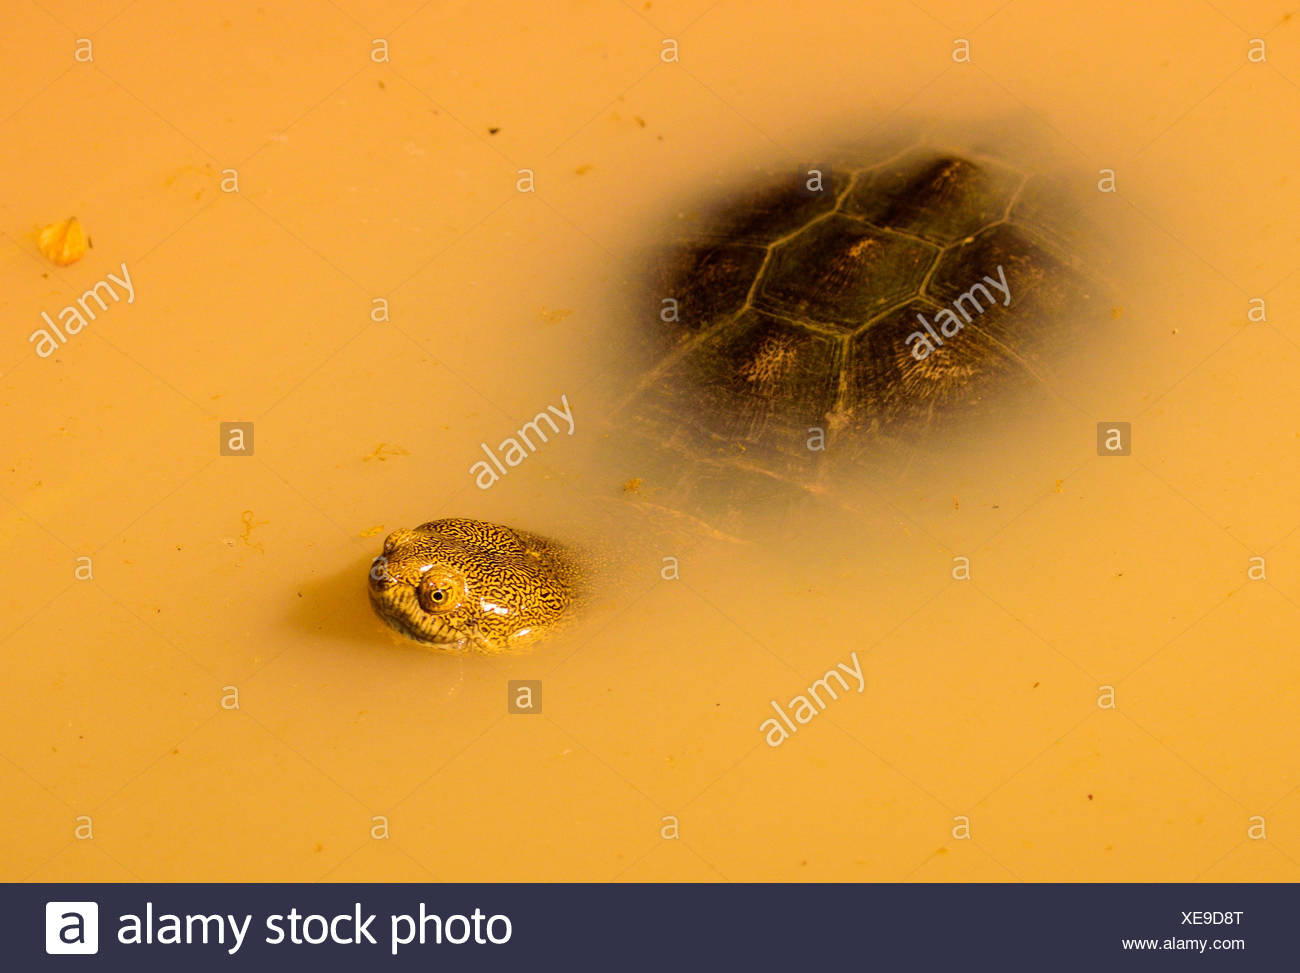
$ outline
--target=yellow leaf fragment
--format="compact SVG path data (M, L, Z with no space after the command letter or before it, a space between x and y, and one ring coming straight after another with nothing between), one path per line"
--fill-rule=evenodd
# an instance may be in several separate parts
M89 241L84 229L76 218L72 217L45 227L39 231L37 239L38 248L46 257L58 266L67 266L81 259L88 249Z

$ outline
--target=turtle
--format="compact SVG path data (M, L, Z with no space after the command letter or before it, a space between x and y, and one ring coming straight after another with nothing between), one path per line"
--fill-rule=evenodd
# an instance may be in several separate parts
M653 267L630 340L610 343L625 357L624 379L609 422L618 432L618 453L602 463L611 485L623 482L632 498L725 537L757 510L826 496L835 480L861 478L882 443L912 443L1004 408L1021 390L1045 388L1060 345L1097 318L1098 279L1080 247L1080 223L1051 180L992 156L922 143L889 153L764 175L687 222ZM450 518L389 534L370 574L370 599L381 619L403 634L441 648L499 651L525 645L554 631L580 601L589 568L567 545L537 534L480 521Z
M568 613L579 592L582 568L576 555L548 538L500 525L464 518L448 518L409 529L398 529L386 535L383 552L372 563L369 589L373 608L390 627L415 641L456 649L468 648L489 652L525 645L552 631Z

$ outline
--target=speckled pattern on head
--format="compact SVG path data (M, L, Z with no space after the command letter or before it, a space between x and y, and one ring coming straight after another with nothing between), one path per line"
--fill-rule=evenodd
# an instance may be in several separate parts
M377 614L395 630L413 639L445 649L502 652L521 647L550 632L566 618L582 581L579 566L573 555L548 538L476 520L454 518L429 522L413 529L396 529L385 539L384 552L371 565L369 588L371 602Z

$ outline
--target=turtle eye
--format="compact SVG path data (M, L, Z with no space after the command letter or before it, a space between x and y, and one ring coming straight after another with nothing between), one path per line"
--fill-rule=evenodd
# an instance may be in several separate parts
M428 572L421 580L416 593L419 604L428 613L440 613L448 611L455 607L460 602L460 587L455 578L439 572Z

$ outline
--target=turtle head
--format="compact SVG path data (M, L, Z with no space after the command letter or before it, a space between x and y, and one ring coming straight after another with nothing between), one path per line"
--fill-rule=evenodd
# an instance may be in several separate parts
M472 598L472 566L456 555L436 533L420 529L398 529L385 539L383 552L372 561L368 580L370 600L375 612L391 627L414 640L448 649L472 648L480 644L483 638L480 626L483 610Z
M452 518L394 531L385 539L382 553L372 561L368 579L369 597L375 611L391 628L417 641L444 649L498 652L520 647L553 630L566 614L573 596L576 577L573 561L554 542L498 525L466 519Z

